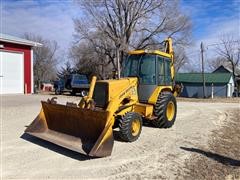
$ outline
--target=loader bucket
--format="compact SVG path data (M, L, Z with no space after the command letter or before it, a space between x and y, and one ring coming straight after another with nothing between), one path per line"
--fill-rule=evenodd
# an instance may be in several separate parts
M42 108L39 114L36 118L25 131L26 133L45 140L77 152L85 154L91 156L100 157L110 156L113 148L112 117L109 116L109 112L97 110L83 109L76 107L67 106L59 104L53 104L46 102L42 102Z

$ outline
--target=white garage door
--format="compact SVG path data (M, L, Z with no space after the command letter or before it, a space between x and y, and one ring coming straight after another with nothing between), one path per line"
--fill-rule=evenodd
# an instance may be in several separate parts
M24 71L23 58L23 54L21 53L6 52L0 51L0 94L9 94L24 93Z

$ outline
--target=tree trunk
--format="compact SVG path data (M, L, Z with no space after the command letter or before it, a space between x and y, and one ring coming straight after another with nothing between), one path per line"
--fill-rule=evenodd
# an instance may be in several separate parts
M117 68L117 76L119 80L120 78L120 71L121 73L120 66L120 51L118 46L116 49L116 54Z
M38 85L38 89L40 92L41 88L41 84L39 79L37 81Z
M106 79L105 76L104 64L102 62L101 66L101 70L102 78L104 81Z

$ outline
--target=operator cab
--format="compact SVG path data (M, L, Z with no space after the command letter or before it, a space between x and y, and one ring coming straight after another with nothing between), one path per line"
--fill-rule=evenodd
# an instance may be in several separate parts
M139 101L144 103L148 102L149 99L155 89L159 86L172 86L172 82L173 82L171 75L171 58L169 57L165 57L158 54L150 53L141 53L137 54L130 54L126 60L125 60L122 72L122 76L125 77L138 77L138 83L139 81L138 90Z

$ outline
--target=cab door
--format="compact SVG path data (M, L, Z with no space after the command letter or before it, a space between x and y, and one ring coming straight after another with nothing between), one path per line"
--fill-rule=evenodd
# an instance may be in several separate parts
M157 86L156 66L156 55L150 54L144 54L140 60L139 63L139 69L138 73L139 81L138 91L139 101L142 102L148 102L148 100L154 91Z

